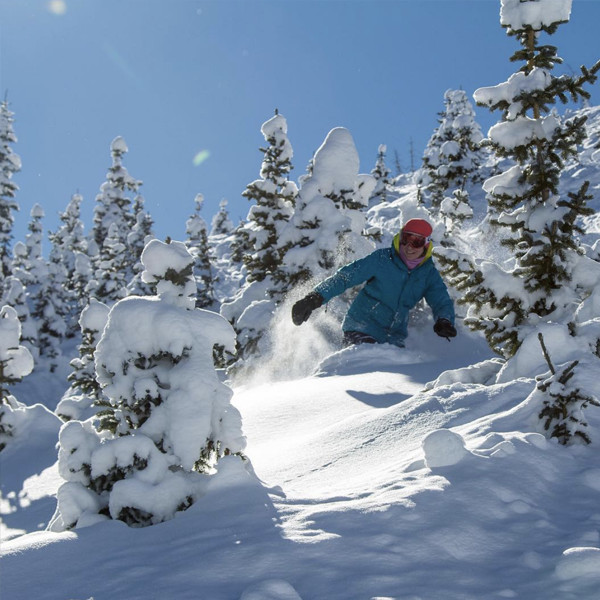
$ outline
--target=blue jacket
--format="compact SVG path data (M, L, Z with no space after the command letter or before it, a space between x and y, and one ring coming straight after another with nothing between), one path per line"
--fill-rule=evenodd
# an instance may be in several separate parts
M445 318L454 324L454 306L443 281L431 258L432 244L430 243L423 262L410 271L393 246L378 250L341 268L334 274L315 287L315 291L321 295L326 302L350 288L366 282L350 306L342 326L344 331L356 331L371 335L378 343L391 343L402 347L407 334L409 312L423 297L433 311L434 319Z

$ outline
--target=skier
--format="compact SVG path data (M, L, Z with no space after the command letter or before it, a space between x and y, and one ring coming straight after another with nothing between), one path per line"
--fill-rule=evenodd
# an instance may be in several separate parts
M312 312L339 294L352 287L366 282L352 303L343 322L344 345L364 343L390 343L404 348L410 311L423 297L432 309L435 321L434 330L437 335L449 339L456 336L454 306L443 281L431 258L433 245L430 239L433 227L424 219L410 219L393 239L392 247L378 250L341 268L334 274L315 287L313 291L292 306L292 319L295 325L300 325L308 320Z

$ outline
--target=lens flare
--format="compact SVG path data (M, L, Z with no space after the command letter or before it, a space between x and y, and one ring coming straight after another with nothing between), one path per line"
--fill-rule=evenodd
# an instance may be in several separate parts
M198 166L205 162L210 156L210 151L209 151L205 149L200 151L194 156L193 161L194 166Z
M56 15L64 15L67 10L67 5L65 0L50 0L47 5L50 12Z

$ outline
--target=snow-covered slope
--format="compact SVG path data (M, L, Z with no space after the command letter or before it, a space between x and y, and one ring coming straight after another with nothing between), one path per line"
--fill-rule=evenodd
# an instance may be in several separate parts
M266 382L237 387L233 402L243 414L249 463L226 457L206 496L172 521L142 529L131 529L119 522L107 522L65 533L37 532L51 516L50 499L59 482L51 468L43 471L46 511L28 534L3 542L1 597L13 600L37 599L168 598L224 600L405 599L479 600L483 598L596 599L600 588L600 465L596 445L561 447L539 434L533 380L525 377L505 383L488 385L499 368L482 340L464 331L450 344L425 331L406 349L384 346L366 346L339 351L321 361L312 374L292 381ZM19 479L20 466L1 454L3 497L11 493L11 517L22 510L36 478ZM588 409L591 437L600 441L600 409ZM452 367L430 386L445 368Z

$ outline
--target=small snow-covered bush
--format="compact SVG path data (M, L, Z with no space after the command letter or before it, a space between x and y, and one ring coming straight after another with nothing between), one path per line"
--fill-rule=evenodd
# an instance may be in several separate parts
M561 444L566 445L578 438L589 444L592 440L586 430L587 426L583 411L590 405L600 407L600 400L594 395L586 392L584 385L577 376L576 367L580 364L577 360L563 366L551 376L538 383L537 389L544 394L543 407L539 415L543 422L545 430L550 432L550 437L556 437Z
M213 365L213 348L215 343L234 351L235 332L228 322L218 314L196 308L193 296L196 290L191 271L192 258L181 242L166 244L153 239L145 248L142 258L145 269L141 279L157 284L158 296L126 298L116 303L109 312L107 323L95 352L96 378L106 398L100 401L96 427L90 422L71 421L63 426L60 437L59 471L67 482L58 495L58 509L50 528L59 530L94 521L96 515L122 520L132 526L146 526L172 518L176 512L188 508L206 488L206 475L214 473L218 459L226 454L241 454L245 446L240 413L229 403L233 392L220 381Z
M542 395L543 408L539 414L545 430L550 432L550 436L557 438L561 444L566 445L578 439L590 444L591 439L586 430L587 426L583 412L589 405L600 406L600 401L597 394L597 375L599 365L598 359L584 350L581 352L582 358L560 365L557 369L553 366L546 348L542 334L540 332L539 340L551 373L551 377L541 378L537 386L538 393Z

